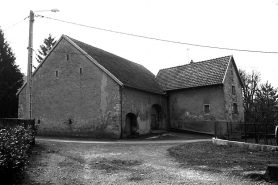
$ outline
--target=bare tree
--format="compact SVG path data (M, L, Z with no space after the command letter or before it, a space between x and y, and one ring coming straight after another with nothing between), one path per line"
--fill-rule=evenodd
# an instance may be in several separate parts
M251 73L247 73L245 70L239 69L239 74L243 83L242 92L243 90L243 98L245 113L245 121L247 122L251 122L255 121L256 117L254 101L255 99L256 93L258 90L260 79L260 74L258 71L254 71L254 69Z

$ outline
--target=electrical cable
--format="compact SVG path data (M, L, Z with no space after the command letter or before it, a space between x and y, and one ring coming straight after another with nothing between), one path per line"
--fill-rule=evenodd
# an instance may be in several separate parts
M26 17L22 20L21 20L18 22L14 24L7 28L3 29L3 31L5 31L15 26L28 18L30 17L28 16Z
M95 29L103 31L115 33L125 35L137 37L147 39L159 41L171 43L177 44L188 45L192 46L208 48L213 49L229 50L243 52L261 53L266 54L278 54L278 52L274 51L267 51L253 50L241 49L233 48L221 47L205 45L188 43L186 42L174 41L170 40L162 39L151 37L139 35L123 32L111 30L109 29L105 29L97 27L90 26L82 24L62 20L49 17L40 15L36 15L36 17L45 18L52 20L58 21L66 23L84 27Z

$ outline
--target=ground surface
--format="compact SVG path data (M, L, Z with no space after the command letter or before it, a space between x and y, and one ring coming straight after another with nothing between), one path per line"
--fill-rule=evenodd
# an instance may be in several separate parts
M199 142L197 143L189 143L183 144L169 148L168 150L171 156L177 159L176 160L180 162L181 166L197 170L208 172L213 172L224 173L229 176L239 176L253 179L257 181L257 183L264 183L264 180L268 180L264 175L268 165L278 162L278 151L264 151L254 150L233 146L221 146L212 144L212 142Z
M66 140L62 140L38 139L30 163L27 169L24 182L23 184L116 184L258 184L258 182L232 175L226 174L225 170L221 172L205 171L195 169L183 164L169 154L168 149L180 145L180 142L189 142L193 139L204 139L208 136L198 136L179 134L174 136L161 134L157 136L152 136L135 140L112 142L99 142ZM162 139L168 137L173 138L172 143Z

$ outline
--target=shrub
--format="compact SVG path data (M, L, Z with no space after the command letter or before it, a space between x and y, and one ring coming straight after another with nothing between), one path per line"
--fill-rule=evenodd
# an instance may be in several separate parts
M31 145L33 141L34 136L34 132L32 128L30 127L25 128L22 126L15 126L17 127L1 129L0 132L0 175L2 183L3 181L3 180L8 184L15 180L17 180L17 178L20 173L24 168L28 162L28 156L30 152Z

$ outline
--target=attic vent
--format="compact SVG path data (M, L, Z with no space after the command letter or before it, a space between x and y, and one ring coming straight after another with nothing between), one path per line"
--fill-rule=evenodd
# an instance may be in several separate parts
M66 59L67 57L67 62L69 59L69 54L67 54Z
M83 72L83 68L80 67L79 72L81 75Z

